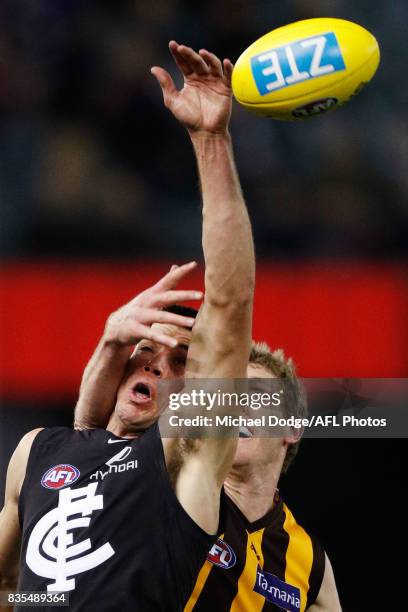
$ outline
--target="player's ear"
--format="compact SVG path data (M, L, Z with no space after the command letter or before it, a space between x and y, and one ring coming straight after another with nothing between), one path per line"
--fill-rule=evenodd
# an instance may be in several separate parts
M288 445L294 444L298 443L303 435L304 431L304 427L300 427L296 428L294 427L290 427L289 429L289 433L284 438L285 443Z

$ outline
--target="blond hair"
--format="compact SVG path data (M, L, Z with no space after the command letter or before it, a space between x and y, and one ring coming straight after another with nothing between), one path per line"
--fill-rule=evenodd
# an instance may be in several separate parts
M306 395L302 384L296 375L296 370L294 362L291 358L286 358L283 349L271 350L267 343L263 342L252 342L249 363L261 366L272 373L275 377L284 378L288 381L285 386L286 403L286 411L288 415L297 418L304 418L307 414L307 406ZM300 440L288 446L282 469L284 474L295 457L298 451Z

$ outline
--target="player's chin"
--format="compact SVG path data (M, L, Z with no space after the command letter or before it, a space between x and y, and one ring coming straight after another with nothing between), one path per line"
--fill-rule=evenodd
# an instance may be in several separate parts
M157 407L153 401L150 405L143 404L141 405L132 401L126 403L125 415L125 419L130 426L141 429L145 429L154 423L158 418L158 414Z

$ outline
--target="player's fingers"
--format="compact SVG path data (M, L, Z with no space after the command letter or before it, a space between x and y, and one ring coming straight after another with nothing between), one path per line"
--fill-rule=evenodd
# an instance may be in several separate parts
M191 48L183 45L180 45L177 50L179 54L189 66L193 72L200 76L207 75L210 71L209 67L202 57Z
M158 343L169 347L170 348L174 348L176 347L178 343L176 339L174 337L168 336L162 333L155 330L153 330L151 334L151 340Z
M159 84L162 90L164 102L167 107L172 99L177 92L173 79L167 71L160 67L155 66L151 68L151 72L155 77Z
M174 60L179 69L184 76L188 76L193 73L193 69L185 59L178 51L179 46L176 41L172 40L169 44L169 49Z
M180 266L173 265L168 273L161 279L156 283L155 287L160 290L167 289L171 289L175 287L181 279L188 275L191 271L197 267L197 262L193 261L187 263Z
M163 306L167 306L175 304L186 301L195 301L203 299L203 294L201 291L189 290L170 290L165 292L157 294L155 297L155 304Z
M223 66L225 79L228 85L231 86L231 79L233 70L233 66L232 62L228 59L224 59L223 62Z
M141 328L142 334L139 339L147 339L169 347L169 348L173 348L177 346L177 340L173 337L167 335L152 328L148 326L142 325Z
M223 74L223 66L219 58L214 54L210 52L205 49L200 49L199 53L206 63L210 69L211 74L220 78Z
M176 287L180 281L186 277L197 267L197 262L193 261L171 269L167 275L165 281L162 286L166 289L172 289Z
M143 322L151 324L155 323L168 324L175 325L183 327L192 327L195 321L194 317L190 317L151 308L151 309L145 308L143 314Z

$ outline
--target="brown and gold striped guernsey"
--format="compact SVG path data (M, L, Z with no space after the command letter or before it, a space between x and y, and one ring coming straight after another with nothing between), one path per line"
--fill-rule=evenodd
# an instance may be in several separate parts
M298 524L277 492L272 509L262 518L254 522L250 523L230 498L224 493L222 499L222 517L223 533L213 546L198 576L194 590L183 612L278 612L283 609L292 612L303 612L314 602L320 589L324 571L324 551L320 544Z

